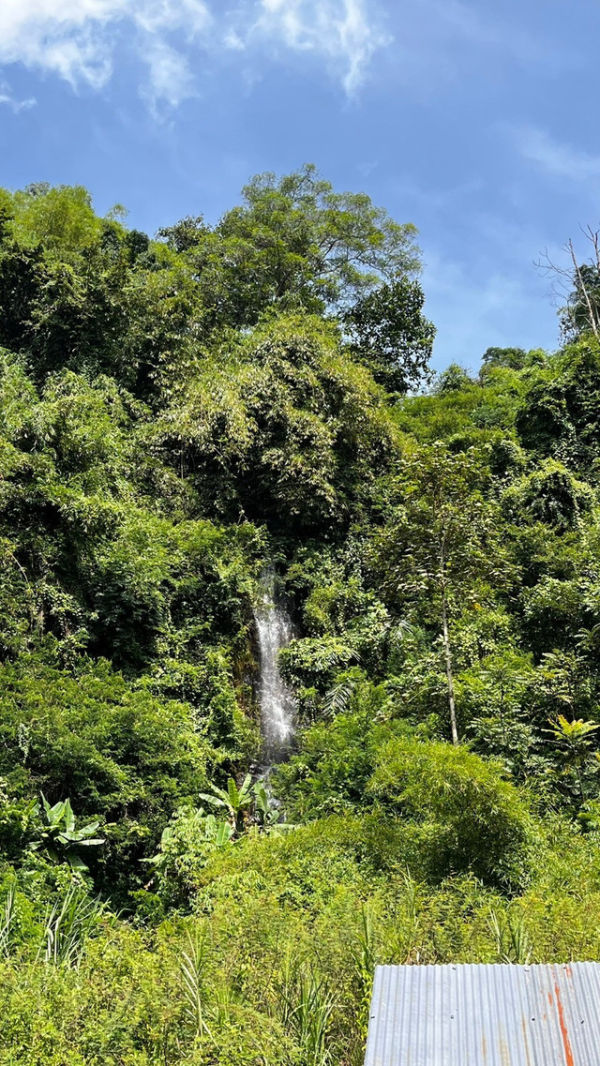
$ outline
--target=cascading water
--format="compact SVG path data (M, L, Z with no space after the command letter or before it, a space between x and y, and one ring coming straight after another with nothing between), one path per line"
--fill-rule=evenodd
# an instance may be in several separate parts
M262 573L260 585L260 596L254 612L259 652L259 700L264 748L264 757L269 764L282 760L289 752L295 733L297 708L295 699L281 677L278 658L280 650L289 644L292 637L292 625L289 615L276 600L275 589L275 574L271 567Z

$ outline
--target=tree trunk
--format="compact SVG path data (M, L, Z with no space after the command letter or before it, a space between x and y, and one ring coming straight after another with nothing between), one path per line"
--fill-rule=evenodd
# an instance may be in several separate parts
M576 282L579 286L583 294L588 314L589 322L596 339L600 339L599 325L596 312L579 266L577 260L573 244L569 239L568 246L573 264ZM596 252L598 251L597 242L597 234L594 241Z
M457 726L454 689L452 662L451 650L449 638L446 595L444 590L442 594L442 616L443 638L449 705L452 742L455 746L459 744L459 738Z

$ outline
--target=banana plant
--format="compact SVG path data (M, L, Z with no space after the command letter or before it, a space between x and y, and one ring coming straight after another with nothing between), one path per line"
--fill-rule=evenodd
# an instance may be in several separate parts
M246 775L242 785L238 788L233 778L228 779L226 791L212 784L210 793L201 793L199 798L212 806L226 811L228 820L226 823L215 823L222 835L226 826L230 831L229 839L240 835L248 823L257 825L262 829L269 832L293 828L280 822L280 812L270 803L268 794L262 779L252 784L250 775Z
M263 781L257 781L253 789L254 794L255 810L256 819L261 825L266 826L278 820L279 814L270 804L268 794Z
M281 812L273 804L270 800L269 795L263 781L259 780L255 784L253 788L255 810L254 815L255 821L263 831L270 833L277 833L286 831L294 828L291 824L281 822Z
M200 793L200 799L214 807L226 810L229 823L234 834L238 834L243 830L245 814L252 806L254 797L252 787L251 777L248 773L239 789L232 777L228 779L226 790L211 784L211 793Z
M219 821L212 813L206 816L204 823L206 839L212 843L217 848L221 848L225 846L231 838L233 833L233 829L228 821Z
M105 843L104 839L94 836L100 824L99 820L77 828L74 813L69 799L58 802L52 806L41 792L41 807L39 804L37 812L41 820L42 826L39 840L32 845L32 851L43 847L50 858L57 862L66 861L74 870L87 871L88 867L79 854L79 849L85 847L97 847Z

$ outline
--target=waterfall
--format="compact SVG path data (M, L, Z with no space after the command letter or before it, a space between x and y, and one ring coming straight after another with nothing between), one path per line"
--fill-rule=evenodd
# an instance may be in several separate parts
M280 761L288 753L294 737L296 724L296 701L281 677L278 659L279 651L289 643L292 637L292 627L289 615L281 605L276 602L275 587L275 574L271 567L262 573L260 585L260 597L254 611L259 653L259 700L261 719L261 728L264 745L264 756L269 763Z

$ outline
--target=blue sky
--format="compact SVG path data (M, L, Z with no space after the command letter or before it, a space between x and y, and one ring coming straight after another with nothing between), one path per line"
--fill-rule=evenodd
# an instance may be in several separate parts
M249 176L260 171L288 172L311 160L338 189L364 190L399 221L412 221L419 227L427 312L439 328L434 361L439 368L454 360L474 368L488 345L556 348L558 337L551 282L533 264L546 249L556 262L564 261L563 245L570 236L584 249L580 226L600 221L600 144L597 118L600 5L592 0L381 0L175 0L0 0L0 183L13 189L37 180L87 185L101 213L118 201L127 207L129 224L150 232L187 214L203 213L211 222L239 199L239 190Z

